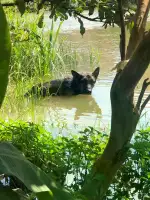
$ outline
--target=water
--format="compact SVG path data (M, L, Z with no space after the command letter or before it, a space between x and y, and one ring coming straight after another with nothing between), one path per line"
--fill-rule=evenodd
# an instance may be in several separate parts
M94 88L91 96L80 95L75 97L63 98L58 97L54 100L50 100L49 98L45 99L44 104L49 108L57 109L58 113L67 120L67 123L70 124L74 123L80 125L89 125L93 126L100 123L103 127L110 123L111 114L110 91L111 85L113 81L115 75L115 71L110 71L120 59L119 50L119 39L120 29L117 27L110 27L106 29L102 28L102 23L94 22L90 22L87 20L83 19L84 25L86 29L86 33L83 37L80 35L79 28L79 24L77 20L70 18L66 21L65 21L61 28L61 37L65 37L68 44L70 42L77 51L80 52L82 59L78 61L77 69L80 71L90 71L91 69L89 59L89 48L95 49L100 55L100 65L101 71L97 82ZM140 91L142 83L145 78L150 77L150 67L148 69L140 81L135 91L135 101L136 101ZM144 112L148 112L145 118L142 119L142 123L150 118L150 101L145 108ZM46 14L45 20L47 25L47 28L50 27L50 20ZM148 87L144 98L146 98L150 92L150 87ZM96 65L92 67L97 67Z
M60 38L66 38L66 45L71 44L72 48L79 52L80 56L78 59L77 71L82 72L91 72L91 68L96 68L98 64L100 67L100 74L94 88L91 96L83 95L74 96L70 97L50 97L40 100L35 100L33 108L30 112L26 112L21 116L19 118L36 122L46 121L48 125L49 124L56 124L57 122L57 127L60 127L60 122L62 122L61 126L63 127L67 124L70 128L72 125L81 126L97 126L106 127L110 124L111 116L110 89L116 72L111 70L119 60L120 62L119 47L119 41L120 29L117 27L112 28L112 27L105 29L102 27L102 23L94 22L90 22L86 20L83 20L86 29L86 33L83 37L80 35L79 28L79 24L77 20L70 18L64 22L61 28L61 33ZM141 87L144 78L150 77L150 67L144 75L140 81L135 91L135 101L139 94ZM91 59L94 57L90 57L89 53L92 48L95 56L98 61L100 54L100 62L95 63L91 67ZM150 101L145 108L144 112L149 111L145 118L142 118L143 122L148 120L150 117ZM45 18L46 25L45 29L47 30L51 27L51 22L46 13ZM149 86L145 94L145 98L150 92L150 88ZM55 29L59 23L57 21ZM31 108L28 103L27 106Z

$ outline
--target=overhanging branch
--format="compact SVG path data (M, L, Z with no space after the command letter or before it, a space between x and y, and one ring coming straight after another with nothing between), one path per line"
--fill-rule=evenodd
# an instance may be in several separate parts
M70 10L76 14L77 15L87 20L96 22L100 22L101 21L99 17L97 17L91 18L84 15L76 11L75 9L65 8L66 10ZM7 7L15 6L18 4L14 2L15 3L3 3L2 6ZM32 2L32 0L31 1L29 0L24 0L26 4L27 3Z
M99 17L91 18L88 17L83 15L84 14L78 13L78 12L74 10L73 12L77 15L81 17L90 21L99 22L100 22L100 18Z

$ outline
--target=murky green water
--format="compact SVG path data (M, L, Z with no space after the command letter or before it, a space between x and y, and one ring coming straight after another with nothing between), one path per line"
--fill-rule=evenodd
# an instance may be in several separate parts
M100 23L91 22L84 20L86 31L85 35L82 37L79 32L79 25L77 21L73 19L71 19L63 23L61 31L63 37L67 38L67 42L71 42L73 46L80 54L82 58L78 62L78 67L77 67L79 71L90 71L89 48L93 48L95 51L100 53L100 65L101 71L97 82L94 88L91 96L86 96L82 95L74 97L64 98L57 98L53 100L45 99L43 103L45 105L49 108L57 109L61 116L66 118L68 123L71 124L73 123L85 125L94 125L101 122L101 125L105 125L110 122L111 113L110 94L110 90L113 79L115 75L115 71L110 71L120 59L119 50L119 39L120 29L117 27L114 28L110 27L106 30L102 28ZM150 67L144 75L139 84L135 92L135 102L138 97L142 82L145 78L150 77ZM146 115L147 121L150 116L150 101L146 107L144 112L148 111L148 114ZM145 93L145 98L150 92L150 86ZM50 24L47 17L46 20L48 26ZM91 67L96 67L95 65ZM142 119L145 120L145 118Z
M102 28L100 23L91 22L84 20L86 32L83 38L79 32L79 26L78 22L74 19L70 19L63 23L61 30L61 37L66 38L66 43L71 44L73 49L75 49L79 54L77 68L78 71L90 72L92 67L93 68L97 67L97 62L91 66L91 58L89 54L89 49L93 49L93 55L98 59L100 54L100 74L97 82L94 88L91 96L82 95L69 97L51 97L40 100L35 103L33 107L34 112L25 113L22 117L18 117L25 120L29 120L37 122L42 121L46 121L51 124L52 123L56 123L56 118L59 124L61 121L70 126L73 124L84 126L93 126L97 125L106 126L110 124L111 114L110 94L110 90L113 79L115 75L115 71L110 71L120 59L119 50L119 38L120 30L118 27L105 29ZM144 75L137 88L135 92L135 100L137 99L141 86L142 82L145 78L150 77L150 67ZM148 111L148 113L146 116L146 121L150 116L150 101L143 112ZM47 24L46 28L50 27L50 22L47 15L45 19ZM145 93L145 98L150 92L150 86Z

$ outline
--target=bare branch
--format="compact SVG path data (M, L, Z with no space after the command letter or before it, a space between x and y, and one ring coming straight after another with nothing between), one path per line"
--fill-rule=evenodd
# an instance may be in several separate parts
M141 113L142 113L143 110L148 102L149 100L150 102L150 95L148 95L148 96L145 100L141 106L140 114Z
M148 78L144 80L140 94L138 98L138 100L136 106L137 110L139 110L141 104L145 91L148 86L149 84L150 86L150 82L146 82L150 79Z
M80 13L78 13L78 12L74 10L73 12L77 15L81 17L90 21L99 22L100 22L100 18L99 17L91 18L88 17L83 15Z

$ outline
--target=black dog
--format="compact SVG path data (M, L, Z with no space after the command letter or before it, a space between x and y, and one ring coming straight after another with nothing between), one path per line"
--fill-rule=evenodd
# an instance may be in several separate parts
M85 74L85 75L77 73L76 71L72 70L71 69L72 77L67 78L54 80L33 86L25 95L26 96L32 95L34 94L38 95L43 96L43 97L52 95L63 96L71 95L86 94L91 94L93 88L96 82L97 78L99 74L100 68L96 68L92 74Z

